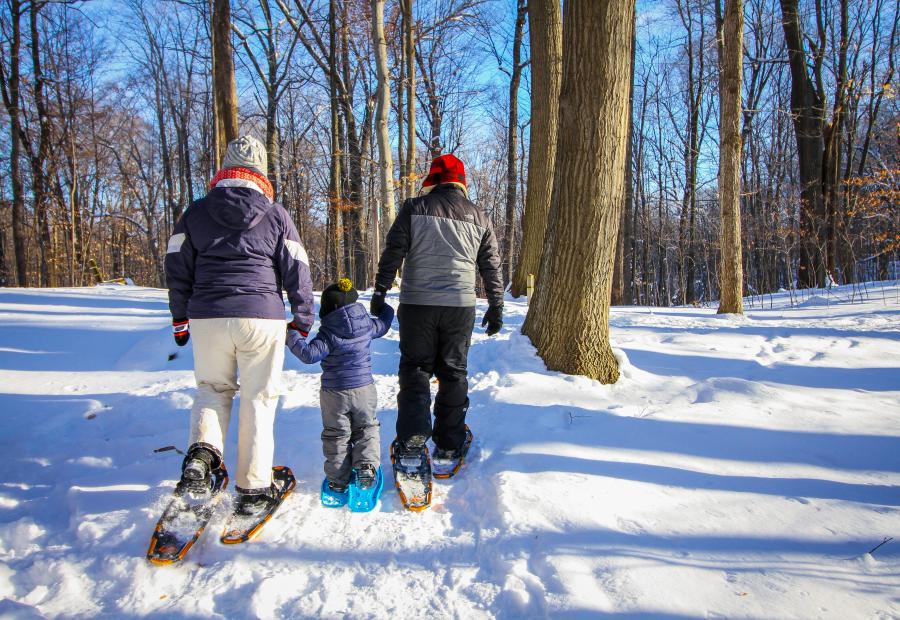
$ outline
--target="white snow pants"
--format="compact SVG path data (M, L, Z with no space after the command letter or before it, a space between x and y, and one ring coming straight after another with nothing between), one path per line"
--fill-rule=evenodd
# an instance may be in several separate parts
M191 415L190 445L200 442L212 445L223 454L235 392L240 389L237 466L235 481L239 492L266 489L270 487L274 452L274 422L280 390L280 380L284 361L285 321L253 318L191 319L190 329L193 346L197 392ZM240 387L237 380L240 373Z

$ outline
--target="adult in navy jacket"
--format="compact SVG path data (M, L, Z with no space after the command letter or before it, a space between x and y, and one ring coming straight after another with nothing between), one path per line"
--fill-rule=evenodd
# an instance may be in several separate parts
M210 471L222 463L233 398L240 388L237 464L234 473L239 500L236 510L248 515L266 506L265 495L271 495L274 442L273 431L283 363L285 312L282 290L286 291L293 316L292 327L305 335L314 322L314 304L308 259L296 229L284 208L273 200L272 186L266 177L266 148L253 137L243 136L229 143L221 169L211 182L209 193L186 209L168 243L165 267L176 343L183 347L192 333L197 393L192 409L188 452L183 464L181 484L201 489L210 487Z

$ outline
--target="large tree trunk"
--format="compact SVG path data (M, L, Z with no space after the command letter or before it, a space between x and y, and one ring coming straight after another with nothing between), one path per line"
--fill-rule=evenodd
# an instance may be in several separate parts
M518 171L517 166L518 147L517 143L518 131L518 93L523 65L521 61L521 49L527 6L525 0L518 0L517 15L515 25L511 76L509 90L509 112L507 142L507 183L504 240L503 246L504 254L504 284L508 284L512 279L513 273L515 208L517 200Z
M559 137L548 231L536 292L522 331L531 339L548 368L571 374L583 374L609 384L619 379L619 367L609 343L608 318L615 244L624 198L624 172L628 125L629 65L633 35L634 0L622 2L566 2L563 35L563 73L559 112Z
M783 27L788 50L791 75L791 107L797 147L801 190L800 219L800 261L797 280L801 289L824 285L825 265L823 253L822 233L826 218L822 188L824 142L822 129L823 103L808 73L797 0L780 0Z
M721 217L720 232L721 256L719 266L720 303L718 312L742 314L742 283L743 279L741 237L740 201L742 148L740 126L741 114L743 41L743 0L725 0L725 14L719 29L720 154L719 161L719 190Z
M531 0L528 4L530 45L532 61L531 116L531 137L529 147L529 164L527 176L527 188L523 218L523 234L518 263L512 285L512 295L517 297L526 293L528 274L537 274L540 266L551 196L557 143L558 109L562 64L562 25L559 0Z
M230 0L213 0L212 26L213 62L216 125L217 133L217 155L216 168L220 166L227 144L238 137L238 107L231 35Z
M381 205L379 222L373 226L373 230L377 230L376 239L377 244L395 220L395 212L393 186L393 165L388 122L388 116L390 112L390 95L389 74L387 60L387 47L384 32L384 0L371 0L372 18L372 37L375 54L378 89L376 97L377 103L375 120L377 143L380 161L378 170L379 196ZM376 256L381 253L375 251Z

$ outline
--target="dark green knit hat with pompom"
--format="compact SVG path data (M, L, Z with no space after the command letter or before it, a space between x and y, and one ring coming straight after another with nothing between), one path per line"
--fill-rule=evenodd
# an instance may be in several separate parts
M342 277L338 282L327 287L322 294L321 299L319 317L323 318L333 311L339 308L356 302L358 298L358 292L353 288L351 280Z

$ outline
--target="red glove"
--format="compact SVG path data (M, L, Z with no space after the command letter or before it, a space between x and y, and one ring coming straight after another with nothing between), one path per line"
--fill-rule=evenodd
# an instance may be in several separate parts
M287 328L297 331L304 338L308 337L309 333L308 330L301 329L296 323L296 321L292 321L288 324Z
M180 347L185 346L188 342L190 337L189 330L189 321L186 317L181 319L173 319L173 333L176 344Z

